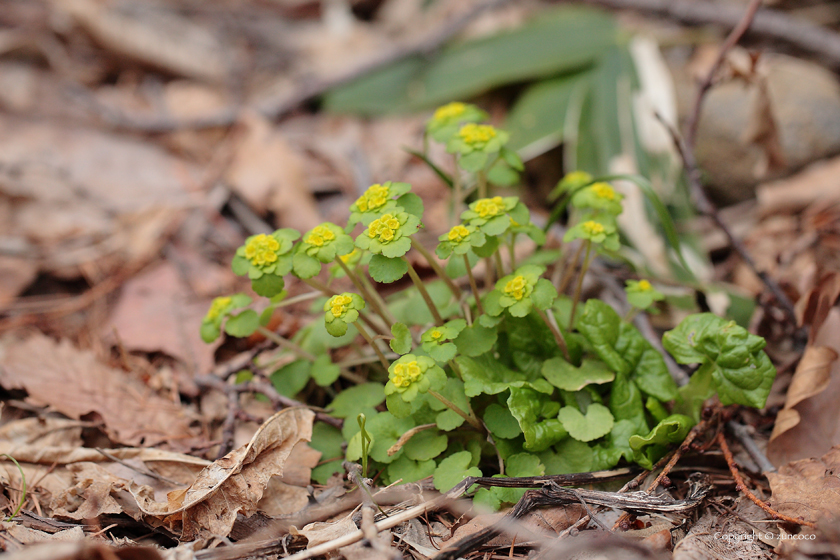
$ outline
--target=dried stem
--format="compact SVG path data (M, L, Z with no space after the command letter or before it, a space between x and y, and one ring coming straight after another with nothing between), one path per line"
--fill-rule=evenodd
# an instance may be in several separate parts
M780 513L776 511L764 502L758 499L747 487L743 479L738 471L732 454L725 439L723 432L720 432L717 437L717 442L720 447L732 475L736 483L737 489L743 492L747 498L757 505L772 517L789 523L816 528L816 524L802 519L796 519Z
M485 313L483 307L475 278L472 272L471 266L467 254L464 254L463 257L471 289L475 298L477 311L480 315Z

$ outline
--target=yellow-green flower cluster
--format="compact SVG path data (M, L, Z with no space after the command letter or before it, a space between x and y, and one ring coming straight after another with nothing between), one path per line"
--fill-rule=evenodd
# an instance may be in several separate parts
M385 395L399 394L404 402L410 402L420 393L425 393L430 390L439 390L446 382L446 373L436 364L435 360L427 356L417 356L407 353L389 366L389 380L385 387Z
M404 211L400 208L396 208L394 213L388 213L380 216L369 223L367 230L356 238L356 246L361 249L368 250L374 254L379 254L389 258L396 258L405 255L411 247L411 242L409 236L418 231L420 222L419 218Z
M251 279L252 287L257 294L268 297L272 297L282 292L284 285L283 276L292 270L292 250L294 241L300 237L299 233L292 229L281 229L269 234L260 234L248 237L244 245L238 248L232 262L232 270L238 275L246 275Z
M333 336L339 337L344 335L347 331L349 324L355 322L359 317L359 311L365 308L365 302L359 295L352 293L342 293L332 297L324 304L326 330Z
M452 135L447 142L446 147L448 153L458 154L458 162L460 167L467 171L476 172L486 169L492 161L496 160L503 149L509 138L508 133L497 129L490 125L471 122L461 126L457 133ZM519 157L510 159L513 161Z
M294 273L301 278L311 278L320 272L322 263L328 263L343 255L350 253L354 248L353 239L348 235L336 224L325 222L306 233L295 251L294 262Z
M446 323L442 326L433 327L424 332L421 336L421 343L423 350L439 363L445 363L454 358L457 352L457 347L451 341L457 338L466 326L466 321L463 319L455 319Z
M569 242L575 239L581 239L590 241L595 244L601 245L608 250L613 251L618 250L620 243L616 229L611 220L607 219L588 219L577 224L566 232L564 238L564 242Z
M371 185L350 207L351 216L348 223L350 227L361 221L366 226L372 221L383 214L395 212L399 205L397 198L408 193L411 187L408 183L390 182Z
M520 203L518 197L497 197L480 199L470 204L468 209L461 214L461 219L486 234L496 236L505 232L515 223L523 224L530 223L530 216L526 207Z
M451 137L458 132L459 128L465 123L472 123L479 122L488 118L488 114L481 110L474 105L458 102L453 102L436 109L432 117L428 122L426 128L428 134L437 142L445 142Z
M548 196L549 201L554 201L562 195L569 193L573 194L582 188L593 182L593 177L588 173L584 171L572 171L564 176L561 180Z
M250 304L252 300L247 295L241 294L237 294L232 296L223 296L214 298L208 311L202 321L200 332L201 337L205 342L210 343L216 340L220 335L223 321L234 311Z
M618 216L623 210L622 201L624 197L619 193L610 185L604 182L596 182L575 192L572 198L572 205L577 208L587 211L594 215L600 215L604 214L614 216Z
M449 232L443 234L438 238L440 242L436 249L436 253L439 257L444 259L449 257L453 252L458 255L464 255L473 248L483 246L486 242L486 237L484 233L478 230L476 226L459 224L452 227Z
M542 278L545 268L540 266L532 265L526 265L519 268L512 274L504 277L497 281L495 288L485 298L484 308L489 316L498 316L506 309L513 317L525 317L533 307L544 310L550 307L557 295L556 290L549 280Z
M665 296L660 292L646 279L637 281L631 280L627 280L625 290L629 303L634 307L641 309L647 309L652 305L654 301L659 301L663 300Z

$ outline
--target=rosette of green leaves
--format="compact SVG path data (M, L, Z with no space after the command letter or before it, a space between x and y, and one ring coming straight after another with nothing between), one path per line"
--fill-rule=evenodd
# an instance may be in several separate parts
M352 252L355 247L352 238L344 232L342 228L333 223L325 222L307 232L302 238L296 249L293 260L294 271L297 276L303 279L311 278L320 272L322 263L330 263L338 256L346 255Z
M643 279L638 281L632 280L627 280L625 290L628 301L632 306L642 310L647 309L652 305L654 301L659 301L663 300L665 296L660 292L648 281Z
M251 281L252 289L261 296L272 297L282 292L284 285L283 276L291 271L293 258L291 252L294 243L300 236L298 231L288 228L277 230L271 234L261 234L248 237L244 245L238 248L232 262L232 271L239 276L247 275Z
M452 102L436 109L432 117L426 124L426 133L436 141L443 143L447 142L453 135L457 133L461 126L466 123L477 123L488 119L488 114L474 105L460 102Z
M613 216L617 216L622 213L623 209L622 202L624 196L616 191L613 187L604 182L597 182L580 189L572 196L571 202L574 207L580 209L586 209L598 212L604 212Z
M446 374L430 356L417 356L413 354L406 354L391 364L388 371L389 379L384 391L386 395L399 394L403 402L410 402L416 398L418 394L428 392L429 390L438 391L442 389L446 383Z
M479 199L469 205L468 209L463 212L460 217L467 225L475 227L485 234L491 236L498 236L508 231L513 223L525 224L530 222L530 215L524 204L520 203L518 197L497 197Z
M401 205L397 199L409 193L411 185L407 183L389 181L384 183L371 185L350 207L351 214L348 223L349 229L359 222L366 226L383 214L396 212L397 207Z
M411 241L409 236L415 233L419 230L420 221L418 217L403 211L401 208L396 208L393 213L385 214L369 223L368 228L356 238L356 246L364 250L368 250L375 255L381 255L388 258L395 258L404 256L411 249Z
M333 336L338 337L343 336L347 331L348 325L355 322L359 317L359 311L365 308L365 302L359 295L352 293L343 293L332 297L324 304L326 330Z
M233 312L249 305L253 300L245 294L234 294L236 295L217 297L212 302L210 308L202 321L200 332L201 338L207 343L212 343L220 336L223 322L228 319L224 330L233 336L249 336L260 322L256 313L252 311L242 319L236 319L244 314L232 315ZM241 329L239 323L246 322L253 313L252 321L254 328L246 334L240 334Z
M554 201L564 194L573 193L593 182L593 176L586 172L577 170L579 171L573 171L567 174L559 181L557 185L548 196L549 201Z
M438 257L445 259L449 257L453 253L459 256L467 253L473 248L483 246L486 242L486 237L484 233L478 230L476 226L470 224L466 225L460 224L451 228L449 232L443 234L438 238L440 242L435 251Z
M523 317L529 314L534 305L541 310L549 309L557 296L556 290L550 281L541 277L545 271L544 267L533 265L525 265L516 270L513 274L501 278L496 284L494 290L487 295L484 302L484 308L488 315L498 316L505 310L514 317Z
M452 135L447 142L446 147L447 152L461 155L458 159L459 166L463 169L470 172L476 172L484 169L488 163L491 155L495 156L500 152L509 139L508 132L496 129L490 125L471 123L467 123L460 128L457 133Z
M776 373L775 368L764 350L766 342L762 337L753 335L733 321L728 321L710 313L690 315L674 329L665 333L663 337L663 345L674 357L677 362L683 364L700 364L699 368L692 376L689 384L679 390L683 401L698 403L688 411L696 418L699 411L699 405L715 391L723 405L738 404L759 408L764 406Z
M454 358L457 353L457 347L452 341L463 331L466 326L466 321L463 319L454 319L439 327L434 327L428 330L421 335L421 343L423 350L427 352L430 356L438 362L444 363Z
M567 243L575 239L581 239L590 241L594 244L599 245L610 251L617 251L620 247L620 241L613 220L600 219L589 219L581 221L567 231L563 238L565 243Z

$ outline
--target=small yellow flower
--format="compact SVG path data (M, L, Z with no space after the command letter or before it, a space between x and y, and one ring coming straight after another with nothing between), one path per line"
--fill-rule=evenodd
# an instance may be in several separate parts
M353 249L349 254L343 255L339 257L342 261L342 262L347 263L358 255L359 250L357 249Z
M254 266L261 266L272 263L277 261L278 257L276 252L280 247L279 241L273 237L265 234L259 234L251 239L246 245L245 250L245 256Z
M592 236L601 234L605 232L605 229L603 225L597 222L591 220L582 224L582 228L588 235Z
M597 197L606 200L615 200L616 196L615 190L609 185L603 182L599 182L591 186L592 191L594 192Z
M334 240L336 237L332 231L325 227L321 226L317 226L306 238L304 242L318 247L322 247L327 242Z
M507 282L504 289L506 295L510 296L519 301L525 296L525 288L527 287L527 283L524 277L520 275Z
M433 119L438 120L447 120L456 118L462 115L466 109L466 104L459 102L453 102L440 107L434 112Z
M360 212L366 212L370 210L374 210L383 206L387 203L390 193L389 188L378 184L374 184L367 189L363 195L356 200L356 205Z
M490 125L480 125L473 123L468 123L461 128L458 134L465 143L470 145L483 144L488 142L493 138L497 136L496 130Z
M456 243L460 243L464 239L470 235L469 231L465 226L461 225L456 225L449 231L448 236L449 241Z
M502 197L497 196L492 198L487 198L479 200L476 205L475 210L482 219L487 219L498 215L504 213L506 207L502 198Z
M342 317L346 311L347 306L352 303L352 298L348 296L344 295L335 295L330 301L330 309L333 315L337 318Z
M395 232L400 228L400 222L392 214L384 214L379 218L370 223L367 234L371 239L378 237L381 242L388 242L393 240L395 236Z
M443 337L443 333L439 330L438 329L434 329L431 333L431 338L435 340L439 340Z
M211 306L206 315L206 320L209 322L215 321L221 314L232 302L232 298L226 296L224 297L218 297L213 300Z
M651 291L653 288L650 282L644 279L638 282L637 287L640 291L646 292L647 291Z
M411 381L406 378L402 375L396 374L392 382L397 387L402 388L410 386Z

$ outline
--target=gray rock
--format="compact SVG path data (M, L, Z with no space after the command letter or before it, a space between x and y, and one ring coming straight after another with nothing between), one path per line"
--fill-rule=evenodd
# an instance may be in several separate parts
M766 151L748 139L759 97L758 86L746 84L743 80L728 81L713 88L705 99L697 135L696 156L706 178L710 193L720 203L733 203L754 197L757 182L782 177L813 161L840 152L840 84L832 73L813 63L781 55L763 55L761 70L766 76L772 114L777 127L783 165L768 171ZM684 122L693 105L697 92L697 83L682 69L673 69L681 117Z

